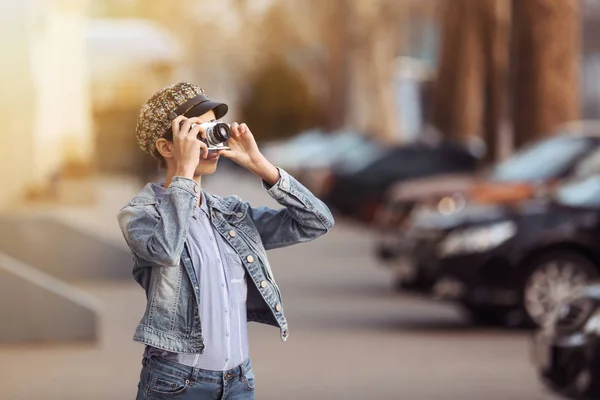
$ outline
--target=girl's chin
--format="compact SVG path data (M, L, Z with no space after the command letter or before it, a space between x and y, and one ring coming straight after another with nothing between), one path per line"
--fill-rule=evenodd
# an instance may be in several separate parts
M217 164L216 162L214 163L203 163L198 166L195 171L194 174L195 177L199 177L203 175L208 175L214 173L216 170Z

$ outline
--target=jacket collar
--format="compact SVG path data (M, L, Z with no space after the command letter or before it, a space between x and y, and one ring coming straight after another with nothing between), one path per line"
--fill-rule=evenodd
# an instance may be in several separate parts
M233 201L234 197L223 198L219 196L214 195L202 190L203 197L206 201L209 210L211 211L214 209L222 213L228 214L232 213ZM144 187L130 202L131 205L157 205L158 203L157 195L153 187L152 183L147 183Z

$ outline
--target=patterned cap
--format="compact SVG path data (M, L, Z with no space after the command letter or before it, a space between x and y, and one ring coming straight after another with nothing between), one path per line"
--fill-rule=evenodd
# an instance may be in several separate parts
M142 107L137 121L136 136L141 149L158 160L160 156L155 145L156 141L167 133L170 129L174 118L178 115L189 117L199 116L213 109L218 120L228 112L228 106L223 103L211 102L202 88L193 84L180 82L166 87L154 94Z

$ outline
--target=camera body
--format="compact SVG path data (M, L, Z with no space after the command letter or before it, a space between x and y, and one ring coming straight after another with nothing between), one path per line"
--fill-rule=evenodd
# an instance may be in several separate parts
M226 124L222 122L206 122L199 125L205 129L206 139L202 139L201 134L198 135L198 139L204 142L207 146L209 151L214 151L226 149L230 149L227 146L227 141L231 136L231 132L230 127ZM196 125L197 124L193 124L192 127Z

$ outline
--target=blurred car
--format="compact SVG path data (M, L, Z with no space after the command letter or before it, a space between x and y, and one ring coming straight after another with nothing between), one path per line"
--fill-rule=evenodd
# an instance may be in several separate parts
M508 322L521 325L542 326L547 322L562 300L583 285L600 275L600 175L563 183L551 196L509 204L472 204L448 215L429 211L417 212L408 236L412 239L403 259L404 274L413 273L412 279L422 283L416 289L432 295L436 298L455 301L462 305L476 320L488 322Z
M375 223L378 234L375 245L376 254L380 261L388 263L392 262L402 254L402 229L406 224L406 220L410 215L416 204L427 204L427 208L433 208L431 202L439 203L442 198L452 199L452 206L459 209L464 206L465 198L461 193L468 191L473 186L476 176L472 173L458 173L456 174L444 174L401 182L396 184L391 187L386 198L384 205L376 216Z
M354 153L341 162L333 166L325 178L320 190L316 190L316 194L320 196L332 209L343 215L356 218L363 221L372 221L382 204L386 190L395 182L443 173L475 171L478 160L465 146L453 141L442 141L436 144L418 143L412 143L406 146L390 147L383 145L373 145L368 148L357 148Z
M280 166L286 170L290 170L315 149L323 147L327 142L329 136L322 131L314 129L303 132L289 139L260 144L261 152L274 164Z
M550 388L573 399L600 399L600 285L596 283L586 287L563 302L551 322L534 336L531 347L532 360L542 381Z
M344 130L331 132L325 132L317 129L304 132L288 140L272 142L261 145L261 151L273 163L285 169L301 181L310 180L307 176L313 171L326 170L340 161L344 160L348 153L368 145L371 140L357 131Z
M517 152L512 156L481 174L449 174L425 178L416 181L400 182L390 189L384 206L376 219L377 228L379 233L375 246L376 256L388 266L392 266L403 251L403 227L407 217L415 207L445 213L450 213L464 206L465 202L486 203L510 203L537 196L542 196L547 193L562 180L570 177L585 176L600 172L600 123L585 123L563 129L566 133L536 142Z

